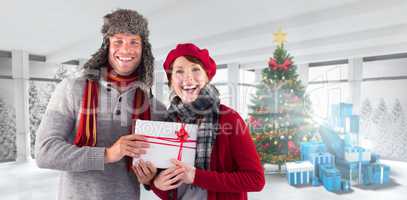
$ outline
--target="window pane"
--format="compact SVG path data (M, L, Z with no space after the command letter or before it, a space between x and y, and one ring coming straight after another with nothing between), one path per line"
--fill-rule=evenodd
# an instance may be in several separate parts
M11 58L1 57L0 58L0 76L11 76L12 74L11 62Z
M407 76L407 58L403 58L405 59L400 59L384 60L378 61L364 62L363 65L363 78L371 78L382 77L403 76Z
M405 91L405 85L407 85L407 80L366 81L362 83L361 106L361 123L360 125L361 145L374 150L383 158L396 160L407 161L407 111L407 94Z
M29 86L29 109L30 119L29 117L30 123L30 139L31 151L31 155L34 159L35 149L35 140L38 128L41 122L43 116L46 110L47 106L52 94L55 89L57 82L35 81L30 81Z
M229 89L228 85L224 84L214 84L217 89L219 90L221 103L230 107L230 100L231 98L229 94Z
M327 66L313 67L309 68L309 80L310 82L319 81L323 81L338 80L347 79L348 77L348 66L349 65L346 64L342 65L333 65Z
M228 80L228 73L227 68L221 68L223 69L218 69L217 68L216 73L215 75L211 81L211 83L226 83Z
M0 162L8 162L16 160L16 123L14 101L14 95L13 80L0 78Z
M238 108L238 111L241 116L243 119L247 119L249 110L248 106L251 105L251 101L252 97L255 93L256 92L256 88L254 86L250 86L240 85L239 88Z
M241 83L254 84L255 80L255 72L253 70L241 69L239 71L239 83Z
M348 98L349 92L349 88L348 83L334 83L314 84L308 85L307 89L306 91L310 98L312 105L313 114L319 118L326 119L331 111L331 105L343 102Z

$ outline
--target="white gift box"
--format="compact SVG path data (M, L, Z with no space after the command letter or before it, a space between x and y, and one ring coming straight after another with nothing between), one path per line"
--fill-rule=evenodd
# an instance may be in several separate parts
M288 182L290 185L294 185L311 184L311 182L313 175L314 169L314 165L309 161L298 161L296 162L288 162L286 163L287 177Z
M347 147L349 148L345 148L345 160L349 162L369 162L371 159L371 153L370 151L360 147Z
M134 132L136 134L144 135L147 143L151 145L147 148L146 153L137 158L133 158L133 165L136 164L139 159L152 162L155 167L160 168L167 168L173 165L171 164L170 159L179 159L183 162L194 167L195 159L197 132L197 125L191 124L186 124L171 122L167 122L143 120L136 120L136 124ZM187 134L187 138L181 139L179 133L182 128L183 127Z

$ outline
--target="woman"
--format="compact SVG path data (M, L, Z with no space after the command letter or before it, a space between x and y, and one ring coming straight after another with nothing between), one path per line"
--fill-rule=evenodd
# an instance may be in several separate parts
M210 82L216 72L216 65L206 49L200 49L193 44L180 44L167 55L164 65L171 90L171 104L168 111L168 121L198 124L198 134L195 167L176 160L172 160L174 166L161 172L155 177L155 168L150 164L141 163L134 169L139 181L150 186L161 199L207 199L211 200L238 199L247 199L247 191L260 191L265 184L264 173L248 129L243 120L236 111L220 103L218 91Z

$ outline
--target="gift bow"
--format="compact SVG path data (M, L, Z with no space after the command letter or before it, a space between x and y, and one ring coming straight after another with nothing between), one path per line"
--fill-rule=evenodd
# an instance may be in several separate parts
M177 160L181 161L182 159L182 151L184 142L186 142L189 136L187 131L185 129L185 124L181 124L181 127L179 131L176 131L177 139L179 140L180 144L180 146L178 154Z
M286 59L282 64L277 63L276 59L270 58L269 63L268 63L270 68L273 70L276 70L281 68L282 69L286 71L293 63L292 62L290 59Z

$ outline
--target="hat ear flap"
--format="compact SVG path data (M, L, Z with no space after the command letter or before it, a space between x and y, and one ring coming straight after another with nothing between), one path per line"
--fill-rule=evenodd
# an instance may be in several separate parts
M104 21L102 28L102 34L106 34L107 33L109 29L111 24L110 21L112 14L108 14L104 16L103 19L103 23Z
M113 14L108 14L104 16L103 21L104 19L104 24L109 25L110 25L110 19L112 15Z

